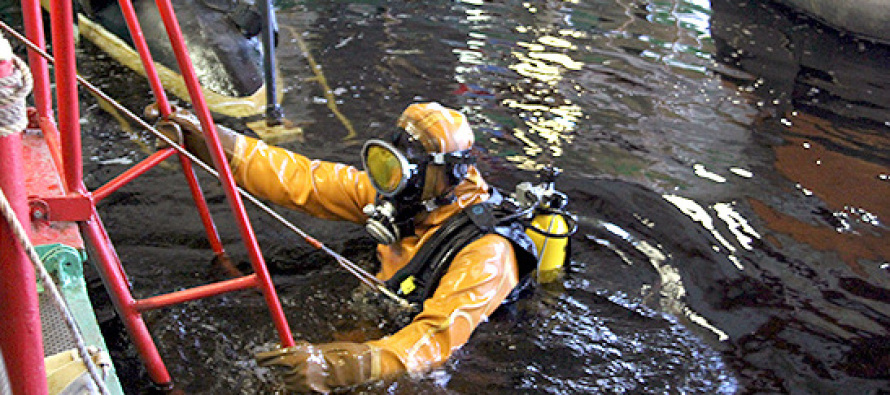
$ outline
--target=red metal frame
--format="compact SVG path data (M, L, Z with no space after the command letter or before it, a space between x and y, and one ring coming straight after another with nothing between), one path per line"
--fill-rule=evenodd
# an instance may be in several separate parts
M247 249L253 269L259 280L258 286L262 292L272 315L282 346L291 348L294 344L289 325L286 320L254 233L248 219L247 214L224 153L211 116L186 48L183 37L170 0L155 0L172 45L177 62L189 92L190 99L204 131L207 145L232 210L234 214L244 243Z
M154 61L137 18L137 16L131 0L119 0L119 4L125 19L129 31L141 60L143 67L146 72L146 77L154 94L161 115L165 118L170 114L170 105L159 76L155 70Z
M87 196L78 194L71 194L60 196L31 196L28 200L31 218L35 220L68 222L75 221L84 221L89 219L93 203Z
M133 4L130 0L118 0L130 33L146 74L147 79L155 97L156 103L162 118L166 119L171 114L171 108L159 76L156 70L152 56L137 18ZM212 249L219 258L226 259L224 249L215 227L207 205L190 161L186 156L179 154L179 160L185 176Z
M38 215L35 211L39 202L49 205L51 204L34 197L49 198L50 202L55 198L67 198L55 163L46 141L40 133L25 132L22 139L24 164L26 169L25 180L25 185L29 198L29 205L31 209L31 225L30 234L32 244L36 246L51 244L61 244L83 250L85 245L75 222L50 222L46 217L54 217L53 212L56 208L47 208L48 212ZM86 210L81 218L88 218L91 213L91 203L84 198Z
M34 82L34 86L32 90L36 110L41 121L45 120L50 121L53 119L52 112L52 98L50 92L49 76L47 62L41 55L34 51L28 50L28 63L30 66ZM26 36L42 50L46 50L43 20L41 17L41 5L39 1L22 1L21 5L24 18L23 22L26 32ZM57 141L59 136L55 136ZM62 164L57 162L58 165Z
M142 317L142 312L233 291L253 288L261 291L268 306L282 345L288 348L294 344L290 330L218 138L215 127L187 52L182 34L169 0L156 0L158 7L191 98L192 104L204 131L209 149L250 258L254 273L246 276L139 300L133 298L129 281L96 209L95 204L174 154L174 149L161 150L90 194L83 183L79 115L73 29L72 3L68 1L50 1L50 15L55 63L56 100L59 117L58 128L53 119L47 62L33 51L29 52L29 63L32 70L37 118L65 186L65 195L61 197L33 197L32 201L39 207L47 206L52 214L48 220L59 218L76 220L82 234L86 239L89 251L115 306L153 381L161 387L172 387L172 381ZM130 0L120 0L121 7L157 101L162 117L168 116L171 110ZM191 163L180 153L180 163L214 253L221 257L225 253ZM21 0L27 37L41 49L45 47L39 0ZM20 343L30 355L35 355L42 373L42 353L36 353L35 344L41 344L37 331L37 340ZM1 151L3 169L7 169L7 160L21 164L20 157ZM0 182L19 176L16 172L2 171ZM16 145L14 139L0 142L0 151ZM26 202L18 214L27 217L28 207ZM16 368L32 365L17 358ZM16 377L42 377L36 371ZM35 333L32 319L27 324L31 329L25 331ZM8 290L15 289L21 295L22 286L4 288ZM19 207L26 201L24 197L17 196ZM1 241L5 243L11 239L4 233ZM24 187L12 186L20 195ZM15 251L2 245L4 253ZM21 316L31 318L24 310ZM18 357L23 350L13 352Z
M0 312L3 318L3 327L0 331L0 345L2 349L6 372L10 380L11 389L13 394L46 394L48 390L46 381L32 378L46 376L43 358L44 349L40 330L41 326L38 298L35 283L35 273L25 251L14 236L10 227L5 220L0 219L0 301ZM6 137L0 137L0 186L10 203L20 222L27 230L30 224L24 182L22 143L22 135L17 133Z
M135 307L137 311L147 311L181 303L217 295L235 290L241 290L251 288L255 288L260 285L257 276L255 274L196 287L188 290L170 293L156 296L135 301Z
M87 189L83 186L81 134L79 118L79 102L77 98L76 63L74 44L73 19L73 2L67 1L51 1L50 5L51 9L50 16L53 50L55 58L55 83L57 99L58 127L63 161L62 165L66 189L70 193L85 193Z
M155 166L172 156L176 151L172 148L168 148L156 152L97 189L92 194L93 201L97 203L105 198L116 190L137 178Z

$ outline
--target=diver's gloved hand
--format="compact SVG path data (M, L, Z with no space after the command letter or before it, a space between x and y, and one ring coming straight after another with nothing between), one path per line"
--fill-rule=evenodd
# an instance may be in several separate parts
M156 129L174 142L181 145L206 163L212 163L212 157L206 143L200 121L197 116L185 109L175 106L171 106L171 114L165 119L160 119L161 115L156 102L144 108L144 116L151 121L156 121ZM223 149L229 161L231 161L239 135L238 133L222 125L216 125L216 131ZM166 148L170 145L161 139L157 145L159 149Z
M167 121L163 121L155 123L155 129L175 144L180 145L184 145L185 143L183 133L179 126L174 123ZM156 149L160 150L172 147L168 142L162 139L158 138L156 142Z
M345 342L337 342L314 345L307 342L301 342L292 347L273 350L256 354L256 359L259 365L272 368L278 368L279 375L283 380L286 388L291 391L306 392L312 391L327 393L334 387L346 386L362 383L375 378L372 372L372 350L368 345L359 343Z

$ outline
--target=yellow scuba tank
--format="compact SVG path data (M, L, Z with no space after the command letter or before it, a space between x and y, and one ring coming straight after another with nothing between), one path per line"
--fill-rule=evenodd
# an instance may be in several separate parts
M577 229L577 222L569 212L565 211L565 207L568 203L568 197L555 189L555 180L561 172L557 167L546 166L538 172L542 183L537 185L527 182L520 183L511 197L521 207L527 207L530 211L531 220L526 224L525 232L533 242L536 248L538 256L536 279L539 283L546 283L551 282L559 277L570 253L570 237Z
M567 259L568 253L570 229L568 223L563 215L557 214L542 213L535 215L525 232L533 241L538 253L538 263L536 279L539 283L548 283L558 278Z

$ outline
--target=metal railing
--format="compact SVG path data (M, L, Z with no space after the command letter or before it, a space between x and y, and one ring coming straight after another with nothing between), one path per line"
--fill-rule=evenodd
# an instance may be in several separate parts
M216 128L203 95L170 0L156 1L180 70L188 90L193 109L199 119L216 172L224 190L254 272L248 275L143 299L134 299L123 265L115 251L96 208L99 201L178 152L181 165L213 251L219 258L224 258L225 252L188 156L172 148L160 150L93 192L88 191L83 181L80 124L73 28L74 21L71 1L52 1L49 8L54 62L57 124L53 112L47 54L42 53L45 46L44 27L39 0L22 0L22 7L27 40L33 44L29 49L28 59L34 80L34 98L35 108L30 127L41 128L66 190L63 197L27 197L32 209L36 203L45 208L38 221L75 221L90 248L91 258L104 282L113 303L142 359L153 382L161 388L172 388L172 379L142 318L143 313L150 310L238 290L256 289L261 292L269 309L282 346L288 347L294 344L288 324L216 132ZM171 109L130 0L119 0L120 5L163 118L170 114ZM27 375L20 378L11 377L12 381L28 380ZM13 195L21 198L24 191L13 191Z

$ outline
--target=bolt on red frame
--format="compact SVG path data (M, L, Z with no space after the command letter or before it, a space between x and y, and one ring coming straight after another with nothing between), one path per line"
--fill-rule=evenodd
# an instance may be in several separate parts
M50 2L50 15L55 63L56 96L59 118L58 127L53 121L47 63L33 51L28 52L34 80L34 90L38 125L42 130L58 167L62 169L67 196L62 199L49 200L52 219L76 220L90 248L91 255L115 306L125 325L154 383L165 388L172 388L172 380L142 318L142 312L237 290L255 288L262 292L283 347L294 346L290 330L227 162L185 45L179 25L169 0L155 0L163 21L194 108L206 137L207 145L248 253L254 274L139 300L134 299L125 273L96 209L97 202L174 154L173 147L156 152L91 194L83 184L76 68L74 46L72 1L57 0ZM166 97L130 0L119 0L163 118L170 114L170 105ZM189 159L180 153L180 162L214 253L220 258L225 253ZM28 39L41 49L45 47L39 0L22 0L22 6Z

